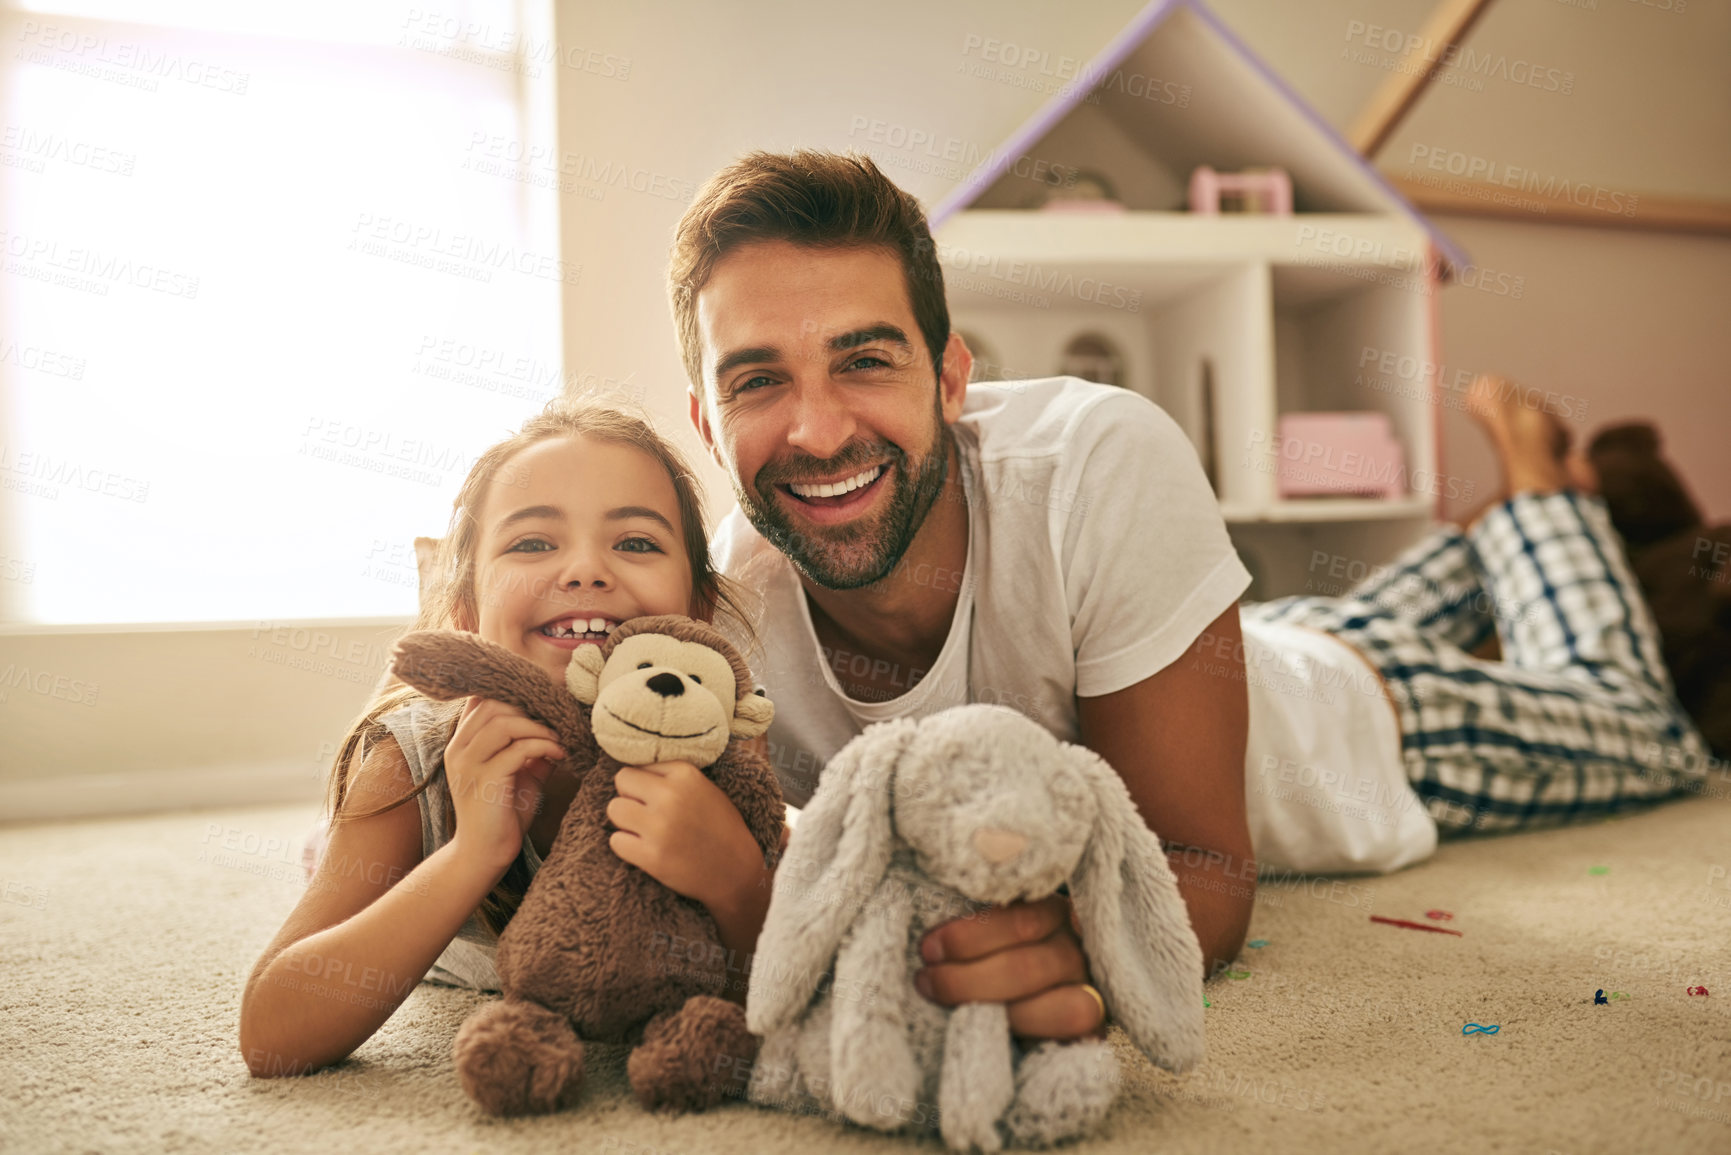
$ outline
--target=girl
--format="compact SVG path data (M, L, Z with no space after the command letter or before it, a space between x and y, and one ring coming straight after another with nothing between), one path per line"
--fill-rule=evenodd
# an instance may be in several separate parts
M513 707L479 698L439 704L400 684L381 690L349 732L334 763L328 795L329 838L309 888L252 970L243 994L239 1035L247 1066L255 1075L301 1074L345 1058L380 1027L421 979L495 990L494 947L557 833L577 785L552 732ZM478 459L461 487L431 585L413 627L470 630L529 659L560 680L576 646L601 641L619 622L641 615L680 613L711 622L721 610L744 624L735 590L711 568L696 484L680 453L640 419L603 405L560 398ZM621 769L610 814L615 852L677 892L704 903L715 917L725 946L745 958L753 948L770 892L766 868L742 820L724 795L688 762Z

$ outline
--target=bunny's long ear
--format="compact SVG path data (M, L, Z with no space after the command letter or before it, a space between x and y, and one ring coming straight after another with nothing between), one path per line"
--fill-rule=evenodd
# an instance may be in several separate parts
M1090 785L1098 804L1096 826L1069 885L1092 975L1105 1000L1110 1015L1153 1064L1181 1072L1200 1062L1204 1051L1202 950L1159 840L1147 829L1119 776L1103 758L1081 746L1065 747Z
M916 732L916 723L908 718L873 725L842 748L826 766L811 801L802 812L777 869L771 903L757 946L750 976L747 1003L747 1029L762 1036L793 1022L807 1007L835 958L843 938L886 873L892 850L891 804L897 763Z

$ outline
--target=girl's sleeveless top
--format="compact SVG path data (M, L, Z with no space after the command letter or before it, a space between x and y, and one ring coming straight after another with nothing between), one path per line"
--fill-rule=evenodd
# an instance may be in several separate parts
M418 699L384 715L380 719L397 741L417 787L440 767L458 717L447 704ZM501 985L494 965L497 940L473 913L425 976L426 981L472 989L498 991ZM418 795L422 830L423 860L449 841L454 818L449 788L444 778ZM524 857L531 877L541 868L541 860L526 833L523 840Z

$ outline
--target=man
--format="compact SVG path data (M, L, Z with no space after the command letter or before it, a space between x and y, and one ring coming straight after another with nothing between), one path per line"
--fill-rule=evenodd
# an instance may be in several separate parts
M1308 873L1389 872L1430 856L1440 835L1576 821L1701 787L1711 761L1706 743L1680 702L1606 505L1570 476L1566 430L1494 375L1474 381L1467 408L1495 448L1506 485L1466 526L1441 525L1344 594L1236 604L1248 583L1189 442L1162 410L1131 392L1064 378L967 388L972 356L950 329L934 247L917 204L864 159L804 152L749 155L711 180L681 220L670 270L670 292L691 387L691 418L741 501L715 537L718 566L762 595L760 673L779 705L769 747L789 802L803 804L828 758L869 723L975 701L1004 702L1101 754L1121 775L1148 825L1164 839L1211 970L1234 958L1247 928L1258 858ZM1008 918L946 924L926 936L919 989L939 1002L1002 1001L1021 1035L1066 1038L1098 1029L1103 1013L1060 897L1010 908ZM1495 631L1505 660L1484 662L1466 651Z
M918 205L863 158L804 152L750 155L715 176L678 226L669 287L690 384L690 418L733 484L741 507L719 528L714 553L723 572L762 595L760 674L779 709L769 748L791 804L804 804L829 756L870 722L976 701L1004 702L1102 755L1121 775L1148 825L1164 839L1209 967L1234 959L1243 941L1254 897L1245 797L1247 703L1236 601L1249 584L1190 443L1164 412L1137 394L1062 378L968 391L972 355L950 328L935 249ZM918 987L937 1002L1003 1001L1018 1035L1069 1039L1101 1030L1104 1015L1063 896L1005 908L1006 917L950 923L927 936Z

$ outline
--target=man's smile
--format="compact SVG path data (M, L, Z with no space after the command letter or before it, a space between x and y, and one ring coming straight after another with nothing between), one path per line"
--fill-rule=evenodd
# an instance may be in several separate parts
M893 466L884 462L832 483L778 483L772 487L783 496L786 504L797 509L802 518L823 525L836 525L851 520L871 507L880 491L888 491L891 487L887 481Z
M883 463L860 471L850 477L835 482L794 482L788 484L788 488L797 496L803 499L838 497L869 484L877 479L884 468Z

